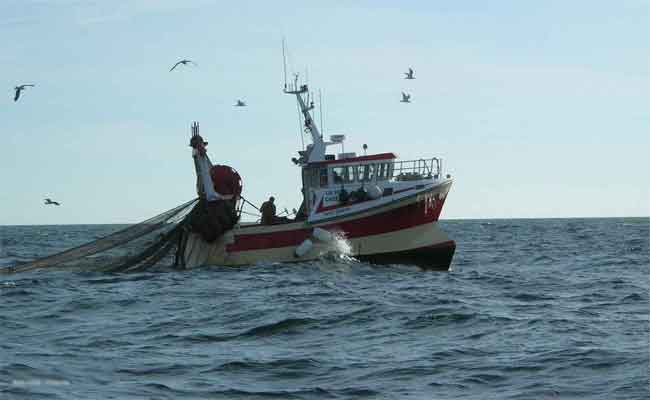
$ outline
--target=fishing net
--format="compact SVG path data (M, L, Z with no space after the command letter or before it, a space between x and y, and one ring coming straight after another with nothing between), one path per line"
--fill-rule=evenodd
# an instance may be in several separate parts
M124 272L141 271L153 267L162 260L171 255L171 250L181 248L184 230L189 228L192 222L190 216L192 212L196 213L201 211L199 199L194 199L161 214L108 235L86 244L22 264L0 269L1 272L10 273L22 272L52 267L71 268L76 268L87 271ZM174 264L178 263L178 252L175 257Z

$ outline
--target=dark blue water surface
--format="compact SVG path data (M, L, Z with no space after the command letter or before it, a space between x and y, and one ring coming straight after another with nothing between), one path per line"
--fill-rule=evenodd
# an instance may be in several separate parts
M614 219L446 221L441 224L458 245L451 272L429 272L403 265L375 266L350 260L329 259L311 263L261 265L234 268L216 266L194 270L121 274L86 273L57 270L0 276L0 399L102 399L270 399L649 399L650 271L648 218ZM113 226L0 226L0 267L61 250L94 239L117 228Z

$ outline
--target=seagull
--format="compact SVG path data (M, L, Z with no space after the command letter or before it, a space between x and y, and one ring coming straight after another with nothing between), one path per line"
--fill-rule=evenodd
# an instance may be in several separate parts
M411 95L404 92L402 92L402 100L399 101L405 103L410 103L410 99Z
M15 90L15 94L14 101L17 101L19 98L22 90L23 90L27 87L33 87L36 85L32 84L25 84L17 86L13 89Z
M403 73L406 75L405 79L415 79L414 74L414 72L412 68L409 68L408 72Z
M44 200L44 204L47 205L51 205L60 206L60 203L55 201L53 201L49 198L45 198Z
M236 107L245 107L246 105L246 103L245 102L241 100L237 100L236 104L233 105Z
M191 60L185 59L182 60L177 62L170 70L170 72L172 71L180 64L186 65L191 63L192 64L196 66L198 65L198 64Z

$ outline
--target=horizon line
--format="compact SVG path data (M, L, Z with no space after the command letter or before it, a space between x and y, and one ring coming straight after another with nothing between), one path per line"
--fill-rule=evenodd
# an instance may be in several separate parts
M551 220L574 219L650 219L650 215L644 216L584 216L562 217L493 217L471 218L451 218L439 219L438 222L444 222L448 221L452 222L463 221L510 220ZM135 225L146 222L147 221L131 222L94 223L69 223L47 224L0 224L0 227L10 227L33 226L73 226L96 225Z

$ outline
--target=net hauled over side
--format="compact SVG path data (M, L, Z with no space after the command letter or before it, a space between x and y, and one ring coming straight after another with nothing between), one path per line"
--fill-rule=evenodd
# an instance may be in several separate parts
M181 231L187 223L187 217L200 200L194 199L156 216L83 245L25 263L0 269L3 273L16 273L58 266L63 267L78 267L85 270L92 270L116 272L131 270L140 270L153 266L156 262L165 257L178 241ZM141 249L146 246L145 250Z

